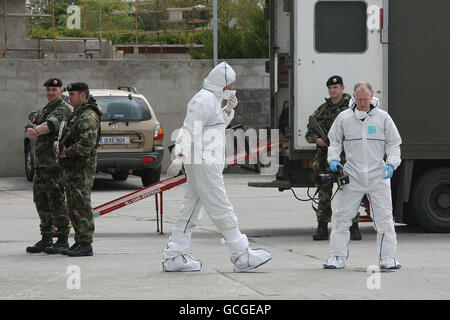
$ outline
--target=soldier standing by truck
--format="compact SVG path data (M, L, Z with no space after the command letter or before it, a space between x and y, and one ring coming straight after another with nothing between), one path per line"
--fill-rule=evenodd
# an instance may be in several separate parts
M326 99L325 103L318 107L312 116L320 126L326 135L331 127L338 114L349 108L350 95L344 92L345 88L342 77L336 75L329 78L326 84L330 98ZM320 188L318 195L319 199L318 207L316 212L318 224L316 234L313 235L313 240L328 240L328 224L331 220L332 213L331 204L332 192L333 184L329 184ZM317 147L313 164L313 172L315 177L321 174L326 174L331 172L327 161L328 145L325 137L321 137L320 132L310 124L308 124L308 130L304 138L310 143L315 143ZM352 240L361 240L361 236L358 225L359 219L359 213L353 220L350 230ZM345 163L345 157L342 153L342 163Z

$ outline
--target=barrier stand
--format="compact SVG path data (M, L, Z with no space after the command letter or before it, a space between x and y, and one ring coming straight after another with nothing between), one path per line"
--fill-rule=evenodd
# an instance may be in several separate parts
M160 193L155 194L155 200L156 212L157 228L156 232L160 234L160 235L164 235L163 228L163 192L158 192ZM160 195L159 206L158 205L158 194ZM160 222L161 220L161 229L160 226ZM159 221L159 215L161 218Z
M159 214L158 202L158 198L159 197L155 196L155 202L156 212L157 228L156 232L158 233L160 232L159 225L159 216L158 212Z
M161 223L160 221L161 225L161 230L160 235L163 235L164 234L163 229L163 192L160 192L160 209ZM157 198L157 195L156 196Z

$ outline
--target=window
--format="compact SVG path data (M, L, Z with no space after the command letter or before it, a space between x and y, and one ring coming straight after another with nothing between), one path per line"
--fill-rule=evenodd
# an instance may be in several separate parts
M131 100L127 97L96 97L97 104L98 104L103 114L101 121L111 121L115 120L122 121L142 121L151 119L151 114L149 108L144 100L140 98L134 97Z
M316 4L315 11L315 48L317 52L324 53L333 53L346 52L353 53L366 51L367 47L367 28L366 24L367 18L367 4L363 1L321 1Z

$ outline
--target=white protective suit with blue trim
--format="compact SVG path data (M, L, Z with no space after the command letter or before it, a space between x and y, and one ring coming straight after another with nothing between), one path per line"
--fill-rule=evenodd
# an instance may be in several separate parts
M400 151L401 137L392 119L387 112L379 109L378 99L374 99L367 117L362 121L357 118L354 111L356 105L351 103L349 109L340 113L334 122L328 134L330 145L328 149L328 164L334 160L340 161L341 149L345 149L346 161L343 171L349 175L350 183L342 187L336 196L333 218L333 225L330 238L330 258L337 257L348 258L348 246L350 239L349 228L360 207L360 202L366 193L370 203L371 216L374 222L374 227L377 232L378 257L381 262L392 258L394 265L397 244L392 213L392 205L390 179L383 179L383 170L388 163L395 169L401 164Z
M222 62L212 70L204 81L203 88L188 102L186 118L177 138L175 148L175 154L184 154L183 163L187 177L186 190L179 217L172 229L172 234L166 248L162 251L164 258L168 259L187 254L190 246L192 230L199 222L201 218L201 208L203 208L223 236L225 242L233 254L245 252L249 244L246 236L240 233L237 219L232 206L226 194L222 172L225 164L225 130L234 115L234 110L228 115L222 109L222 101L227 98L228 90L223 89L235 81L236 75L233 70L226 62Z

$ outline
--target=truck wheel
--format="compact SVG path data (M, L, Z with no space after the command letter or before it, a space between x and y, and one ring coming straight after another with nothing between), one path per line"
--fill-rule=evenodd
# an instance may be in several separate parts
M411 204L409 201L408 203L404 203L403 216L403 222L409 226L412 227L417 227L418 225L414 218L412 211Z
M450 232L450 168L440 167L427 172L418 179L414 186L412 196L412 207L413 220L419 226L430 232Z
M112 176L113 180L118 181L123 181L127 180L128 176L128 171L121 171L117 173L113 173Z
M31 182L33 180L34 170L34 155L31 149L31 144L29 143L27 143L25 147L25 172L27 180Z
M160 181L161 167L157 167L159 168L147 169L142 170L141 176L141 180L144 187L151 185Z

